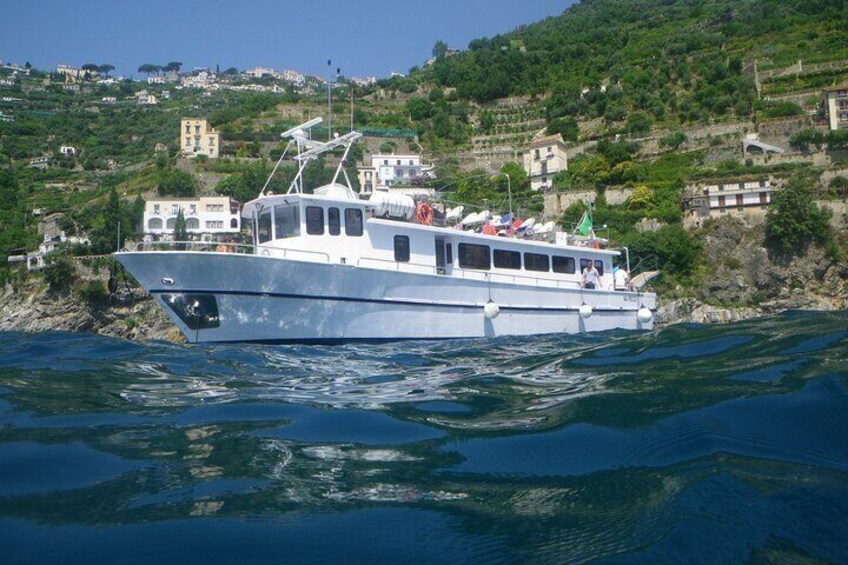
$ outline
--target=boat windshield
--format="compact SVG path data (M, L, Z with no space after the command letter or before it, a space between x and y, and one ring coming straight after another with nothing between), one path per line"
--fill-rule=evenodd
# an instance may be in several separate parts
M281 239L300 236L300 231L299 208L297 205L282 204L274 206L275 232L276 239Z

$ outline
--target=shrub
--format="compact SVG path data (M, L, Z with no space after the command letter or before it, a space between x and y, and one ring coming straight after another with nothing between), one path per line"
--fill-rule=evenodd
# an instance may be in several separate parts
M667 135L660 138L659 142L661 146L669 148L673 150L678 149L681 145L687 141L687 137L682 131L678 131Z
M768 246L775 251L790 255L801 253L809 243L824 244L830 241L831 233L829 222L831 211L816 206L813 201L814 195L812 187L815 180L807 175L795 175L784 188L773 195L766 218L766 241Z
M87 281L80 287L79 292L80 295L83 300L91 304L105 301L108 295L102 281L102 280L96 279Z
M70 286L76 276L76 270L72 261L64 254L60 252L54 252L47 256L43 273L46 282L48 283L50 290L57 292L67 290Z

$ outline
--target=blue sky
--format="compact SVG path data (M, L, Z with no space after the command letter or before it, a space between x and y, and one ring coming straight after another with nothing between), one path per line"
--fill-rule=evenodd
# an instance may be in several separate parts
M254 66L295 69L308 74L326 74L326 61L329 57L345 76L386 76L393 70L404 72L428 59L434 42L440 38L453 48L465 48L470 40L510 31L517 26L560 14L573 0L141 0L0 0L3 27L0 37L0 61L21 63L29 61L37 68L50 69L59 63L78 65L89 63L115 65L118 73L138 75L136 68L143 63L163 64L175 60L184 62L183 70L195 67L235 66L242 69Z

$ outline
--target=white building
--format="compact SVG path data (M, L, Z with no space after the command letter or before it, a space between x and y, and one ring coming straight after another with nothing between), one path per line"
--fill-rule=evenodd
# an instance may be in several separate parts
M259 67L255 67L247 70L244 73L254 78L260 78L265 75L269 75L273 77L277 77L277 72L274 68Z
M357 86L364 87L371 85L376 84L377 80L376 77L371 76L367 77L353 77L348 80L352 83Z
M140 105L154 105L158 104L158 99L154 95L149 93L145 90L139 91L136 96L137 102Z
M280 74L279 78L284 81L293 84L297 86L302 86L306 80L304 75L294 70L284 69Z
M76 148L72 146L61 146L59 152L63 155L70 156L74 156L78 153L77 152Z
M175 198L151 200L146 202L143 220L145 233L159 236L173 233L177 216L181 209L186 222L186 229L189 234L237 234L241 228L239 203L225 196L215 197L183 198Z
M848 84L836 87L823 89L822 94L822 104L827 114L829 129L835 130L848 128Z
M219 156L220 142L220 133L210 127L206 119L186 118L182 118L180 126L180 141L181 153L185 156L191 157L199 155L205 155L210 158L216 158Z
M214 85L215 76L214 74L204 70L199 72L195 75L190 75L181 77L181 82L183 86L187 87L208 88Z
M703 220L729 215L742 216L759 220L764 219L773 192L783 186L785 180L768 177L764 178L692 184L686 187L686 201L684 206L687 210L684 216L684 227L691 228L700 226Z
M56 66L56 72L64 76L67 82L73 82L85 80L86 76L93 81L99 76L97 70L85 70L81 68L62 64Z
M533 190L544 190L552 187L552 179L558 172L567 170L567 154L565 144L560 134L542 137L531 142L523 157L524 163L524 169L528 176Z
M147 77L147 83L152 85L155 84L165 84L166 80L164 76L151 76Z

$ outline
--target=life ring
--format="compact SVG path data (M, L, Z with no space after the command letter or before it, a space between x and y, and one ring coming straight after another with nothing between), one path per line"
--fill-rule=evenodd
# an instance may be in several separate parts
M416 210L416 218L420 224L426 225L430 225L433 219L433 211L430 205L426 202L422 202L417 205Z

